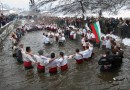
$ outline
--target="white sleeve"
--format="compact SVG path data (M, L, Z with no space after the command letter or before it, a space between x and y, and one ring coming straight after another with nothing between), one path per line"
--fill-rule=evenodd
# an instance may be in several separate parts
M28 59L33 62L35 63L35 60L29 55L28 54Z
M40 62L40 58L39 60L40 57L37 55L33 55L33 57L37 60L35 61Z
M60 67L61 63L63 60L64 59L59 58L61 59L56 59L57 66Z
M45 60L44 61L45 64L49 64L49 60L51 59L48 58Z

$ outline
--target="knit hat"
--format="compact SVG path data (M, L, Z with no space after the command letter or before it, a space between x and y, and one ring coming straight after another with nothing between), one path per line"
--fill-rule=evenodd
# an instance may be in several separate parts
M39 55L43 55L43 50L40 50L38 51Z

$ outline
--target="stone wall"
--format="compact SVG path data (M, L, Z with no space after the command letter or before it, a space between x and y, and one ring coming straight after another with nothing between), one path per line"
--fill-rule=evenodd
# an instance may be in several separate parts
M1 28L0 29L0 43L10 34L14 27L14 22L16 21L11 21L11 22L7 24Z

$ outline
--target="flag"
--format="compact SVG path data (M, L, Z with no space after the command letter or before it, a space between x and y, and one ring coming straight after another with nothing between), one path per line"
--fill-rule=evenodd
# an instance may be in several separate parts
M95 36L96 41L98 44L101 40L101 30L99 21L96 22L90 25L92 32Z

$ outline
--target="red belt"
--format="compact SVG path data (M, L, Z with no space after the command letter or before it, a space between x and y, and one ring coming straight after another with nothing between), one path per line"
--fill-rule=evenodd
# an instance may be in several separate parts
M63 66L61 66L61 71L64 71L68 69L68 65L66 64Z
M57 67L54 67L49 69L49 73L56 73L57 71Z
M79 59L81 60L76 60L77 64L79 64L83 63L83 59Z
M45 70L45 66L41 66L38 62L37 69L41 70Z
M70 39L73 39L73 35L70 35Z
M24 67L32 67L32 62L30 61L31 62L24 61Z

